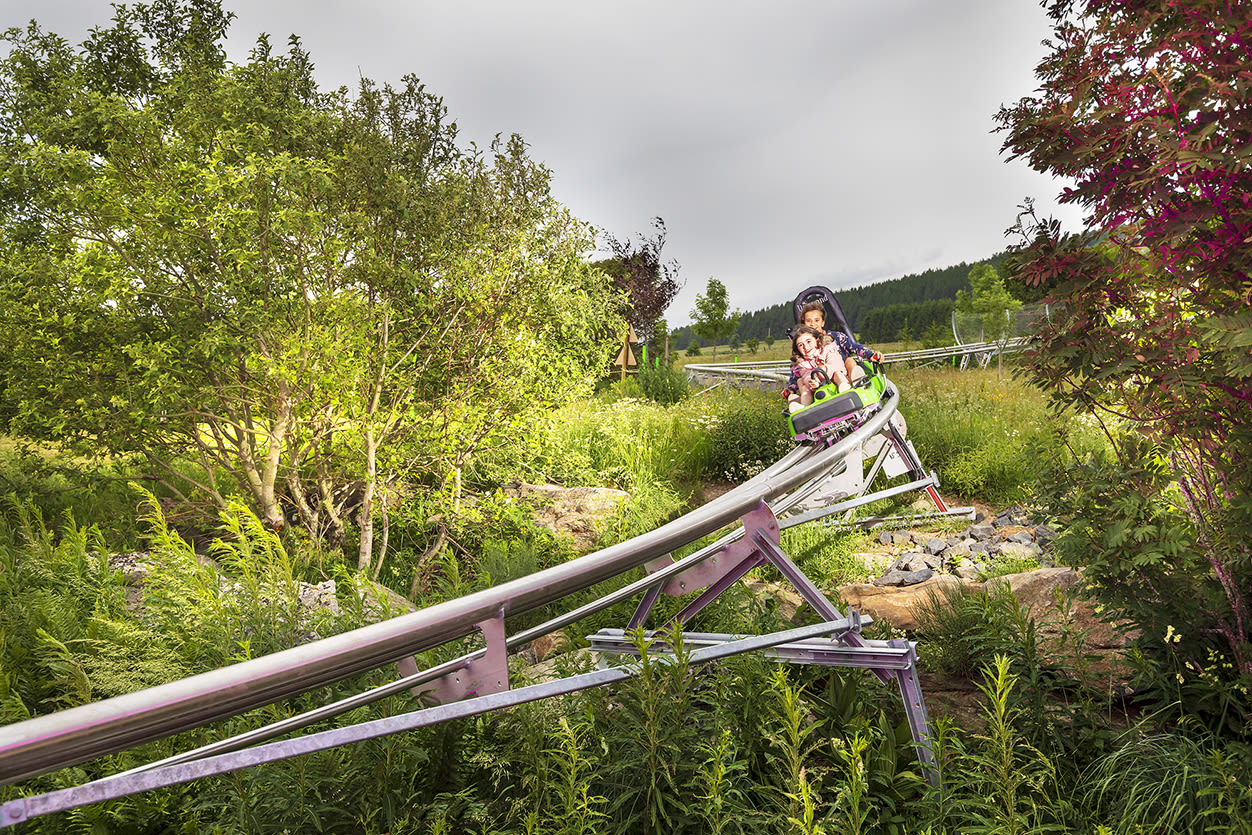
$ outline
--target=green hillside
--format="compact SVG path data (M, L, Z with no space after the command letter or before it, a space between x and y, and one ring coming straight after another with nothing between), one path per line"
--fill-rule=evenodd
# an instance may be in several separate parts
M910 332L920 333L933 324L947 326L957 290L969 290L968 274L974 264L962 262L952 266L929 270L835 293L852 329L863 342L894 341L907 319ZM794 322L790 297L772 306L742 314L737 336L739 340L781 338ZM689 325L675 331L674 346L683 351L694 337ZM998 264L1003 258L1003 252L986 259L987 263ZM805 288L796 286L795 293Z

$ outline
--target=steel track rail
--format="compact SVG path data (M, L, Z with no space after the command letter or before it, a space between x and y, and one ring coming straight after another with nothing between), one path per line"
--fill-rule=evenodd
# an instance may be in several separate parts
M556 680L369 721L175 765L169 765L144 773L126 772L81 785L0 804L0 828L20 823L34 817L115 799L142 791L161 788L306 754L415 729L455 719L480 715L486 712L622 681L637 673L638 665L627 664ZM803 641L850 628L847 619L758 636L745 636L700 647L689 654L688 664L699 665L735 655ZM881 663L890 664L894 659L885 657Z
M784 495L830 469L864 441L885 429L896 408L899 394L889 381L881 408L856 431L828 448L797 447L763 472L715 500L663 526L632 539L514 581L355 630L164 685L0 727L0 785L9 784L221 720L411 656L469 634L484 620L527 612L635 568L735 522L759 504Z

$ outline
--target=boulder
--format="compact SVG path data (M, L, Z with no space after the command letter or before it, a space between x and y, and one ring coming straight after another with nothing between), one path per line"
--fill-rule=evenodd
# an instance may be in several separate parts
M1126 661L1125 652L1138 634L1123 623L1109 623L1099 617L1094 604L1075 595L1079 590L1080 572L1070 567L1045 567L1033 571L996 578L989 583L1005 583L1038 624L1040 638L1053 648L1047 654L1054 658L1061 652L1071 653L1070 668L1116 693L1124 695L1130 692L1134 671Z
M874 585L891 586L910 586L925 582L935 574L934 570L930 568L924 568L910 571L891 570L882 576L873 581Z
M993 523L998 529L1010 525L1029 525L1031 520L1031 515L1030 511L1020 505L1015 505L1004 510L997 515Z
M914 552L907 552L896 559L891 565L889 570L899 572L916 572L933 566L928 565L925 554Z
M1015 536L1025 533L1030 540L1033 541L1033 536L1030 532L1031 529L1021 525L1013 524L1007 524L998 528L993 539L998 542L1008 540Z
M1059 595L1066 593L1081 577L1075 569L1067 568L1042 568L1027 572L1002 576L989 581L989 585L1007 585L1014 596L1029 612L1033 618L1040 619L1046 613L1054 609Z
M972 552L969 544L962 541L949 547L944 553L944 556L951 560L958 558L967 556Z
M745 579L745 585L754 595L770 597L778 604L778 616L785 623L796 625L801 625L802 621L798 616L801 608L808 604L790 585L756 579Z
M1040 547L1032 542L1026 544L1022 544L1015 542L1004 542L991 547L998 550L999 555L1005 557L1015 559L1029 559L1037 557L1040 553Z
M917 584L902 586L871 584L850 584L839 587L838 592L847 605L871 616L876 620L884 620L901 629L916 629L918 625L913 611L914 607L932 592L942 595L944 588L968 583L950 575L935 575L925 581Z
M550 530L557 535L571 538L576 549L581 552L589 550L595 545L604 523L618 513L630 496L625 491L599 487L582 487L568 488L553 484L537 485L515 483L502 486L502 491L530 508L537 524Z
M323 609L333 615L342 615L336 596L336 582L332 578L318 584L300 583L297 594L301 610L308 611ZM404 600L410 609L413 607Z
M984 542L993 538L996 533L995 527L989 523L980 523L971 526L966 532L969 537L979 542Z
M533 663L541 663L556 654L564 651L568 648L569 642L568 638L563 631L558 631L544 635L530 642L523 651L527 660Z

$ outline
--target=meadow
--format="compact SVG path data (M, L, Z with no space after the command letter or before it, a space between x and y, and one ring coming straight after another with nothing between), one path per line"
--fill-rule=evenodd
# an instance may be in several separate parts
M935 716L935 748L943 777L942 789L928 783L914 757L897 694L858 672L772 664L754 656L703 669L658 662L640 635L641 673L628 683L201 781L31 821L26 832L127 831L441 833L757 832L954 833L985 832L1252 832L1251 756L1246 745L1132 709L1112 693L1092 691L1041 653L1042 636L1011 600L987 592L954 602L956 615L934 618L917 641L965 647L958 671L981 690L980 722L969 727ZM94 481L46 449L38 471L11 444L0 448L11 498L0 529L0 709L5 722L171 680L367 623L376 593L371 580L294 532L278 538L241 507L221 518L215 550L221 569L243 579L229 592L162 511L166 503L126 485L122 468ZM603 546L650 529L699 502L705 486L745 479L785 452L777 394L746 390L683 394L674 377L607 382L593 398L557 409L510 447L466 470L466 496L413 492L394 513L392 550L377 580L422 605L455 596L571 558L570 545L539 529L491 487L506 480L617 487L630 492L629 504L601 537ZM1040 392L1007 374L890 368L917 452L953 500L1032 504L1044 452L1061 444L1095 453L1103 438L1081 421L1052 421ZM234 720L3 789L0 798L72 785L303 710L385 680L384 670ZM867 576L855 558L869 534L789 530L783 546L824 589ZM710 631L766 631L782 626L777 608L736 586L703 614L696 628ZM153 567L140 611L127 604L125 587L104 563L104 553L142 544ZM335 578L342 615L300 615L291 604L296 581ZM633 605L621 604L567 630L573 649L595 628L624 624ZM352 713L355 722L415 708L419 701L406 694ZM561 675L588 669L586 655L567 651L553 662ZM453 544L429 553L435 516ZM422 661L434 664L459 648L450 644ZM537 672L515 658L516 682ZM543 612L510 621L510 630L538 621ZM874 624L872 636L895 635L888 624Z

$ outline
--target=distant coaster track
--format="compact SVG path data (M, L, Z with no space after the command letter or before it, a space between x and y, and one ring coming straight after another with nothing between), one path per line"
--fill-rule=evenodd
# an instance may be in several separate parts
M884 353L882 361L884 365L903 363L926 365L950 359L958 359L963 370L972 357L982 368L996 355L1018 353L1026 349L1031 341L1030 337L1015 337L1001 342L979 342L910 351ZM786 361L756 361L750 362L716 363L688 363L683 367L690 377L752 380L785 382L788 378L790 363Z
M34 817L344 744L620 680L634 673L630 664L510 691L506 652L633 596L644 596L627 628L641 627L660 593L683 595L704 588L674 620L684 624L715 596L759 565L777 567L822 618L823 624L761 636L689 633L700 648L691 654L693 664L756 649L788 662L860 667L899 685L920 762L934 781L928 719L916 673L916 645L905 640L873 641L860 634L867 617L837 609L780 549L780 531L912 490L927 490L942 513L966 513L969 507L949 511L938 497L936 476L926 473L897 425L898 391L889 381L882 403L850 434L828 444L800 444L775 463L722 496L650 532L525 577L348 632L152 688L0 727L0 785L11 784L232 717L367 671L397 665L398 677L385 685L299 716L123 773L57 791L31 795L0 804L0 828ZM268 742L306 726L405 690L424 691L440 705L380 720ZM510 637L504 621L642 567L650 573L613 593ZM485 646L431 669L419 671L414 656L480 631ZM590 638L602 658L631 653L633 647L623 630L606 630ZM783 516L833 481L847 488L821 508ZM738 521L743 524L713 543L675 562L669 554ZM910 479L889 489L868 492L877 474L893 469ZM750 376L771 381L778 373L757 363ZM748 368L718 370L732 376ZM867 452L874 458L866 477Z

